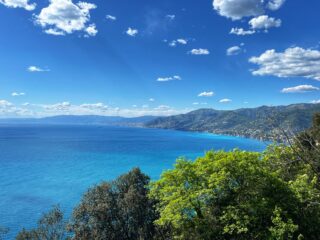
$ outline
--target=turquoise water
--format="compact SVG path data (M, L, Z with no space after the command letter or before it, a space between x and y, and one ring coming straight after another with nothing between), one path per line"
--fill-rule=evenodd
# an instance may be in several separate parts
M140 168L154 179L158 178L163 170L171 168L177 157L184 156L193 159L208 150L215 149L229 150L235 148L249 150L262 151L267 146L263 143L255 140L223 136L165 130L133 128L89 126L0 126L0 225L11 228L7 239L13 239L18 230L23 227L30 228L34 225L42 213L50 209L52 205L59 204L69 217L73 207L77 204L87 188L104 180L110 180L136 166Z

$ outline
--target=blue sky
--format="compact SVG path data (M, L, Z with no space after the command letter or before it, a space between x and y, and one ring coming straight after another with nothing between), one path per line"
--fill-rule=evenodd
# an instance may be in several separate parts
M198 108L232 109L265 105L283 105L302 102L311 103L320 102L320 39L319 16L320 4L318 0L216 0L178 0L123 0L89 0L85 2L66 0L41 1L37 0L0 0L0 117L38 117L65 114L92 114L130 116L153 115L168 115L186 112Z

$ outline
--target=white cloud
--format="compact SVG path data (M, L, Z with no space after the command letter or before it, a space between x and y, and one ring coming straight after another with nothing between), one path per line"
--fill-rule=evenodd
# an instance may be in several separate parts
M241 53L242 50L241 47L237 46L233 46L233 47L228 48L226 52L226 53L228 56L237 55L240 53Z
M176 75L175 76L169 77L160 77L156 80L159 82L164 82L178 80L182 80L182 78L180 76Z
M259 56L250 58L249 62L256 64L260 67L256 70L252 70L253 75L265 76L267 75L271 76L275 76L284 78L293 77L302 77L310 79L314 79L320 81L320 51L316 50L309 49L305 49L298 47L287 48L284 52L276 52L273 48L272 50L268 50Z
M130 26L126 32L126 34L132 37L135 37L138 33L139 31L136 29L134 29L132 28Z
M81 104L80 107L85 109L96 110L107 110L109 107L106 105L102 103L98 103L90 104L84 103L86 104Z
M72 104L69 102L63 102L52 104L22 104L23 108L17 107L12 103L5 100L0 100L0 117L24 117L28 116L35 117L43 117L61 115L92 115L111 116L134 117L150 115L159 116L167 116L179 114L184 113L191 111L191 109L176 109L166 105L160 105L151 109L147 104L140 107L133 105L132 108L124 108L114 107L108 106L103 103L86 103L78 105Z
M86 31L88 35L85 36L95 36L98 32L97 28L96 30L96 26L95 24L91 24L85 29L85 33Z
M166 15L166 19L167 18L172 21L173 20L174 20L176 16L174 15Z
M112 21L116 21L117 20L116 16L108 15L106 15L106 19Z
M320 90L319 88L311 85L298 85L300 86L291 87L282 89L281 93L303 93L307 92Z
M188 42L188 40L186 39L177 39L177 42L183 45L186 45Z
M319 100L315 100L311 101L311 103L316 104L320 104L320 98Z
M210 53L211 52L207 49L204 49L201 48L197 49L193 49L187 53L194 55L209 55Z
M242 28L232 28L230 32L230 34L233 34L242 36L247 35L251 35L255 33L255 31L253 30L245 30Z
M252 29L264 29L266 30L273 27L280 27L282 22L280 19L276 19L272 17L270 17L266 15L263 15L253 18L249 21L249 25L250 25Z
M26 69L30 72L46 72L51 70L48 69L43 69L39 67L35 66L30 66Z
M95 4L84 2L79 2L75 4L70 0L50 0L50 3L48 7L42 9L39 15L35 15L35 22L43 28L45 33L55 35L61 35L70 34L76 31L82 31L88 36L94 36L97 32L95 24L89 24L90 20L90 11L96 8Z
M263 4L261 0L214 0L213 2L213 6L216 11L222 16L229 18L233 20L239 20L244 17L252 16L256 16L263 13L264 11Z
M257 16L262 14L264 13L266 9L276 10L280 8L284 2L284 0L213 0L213 6L216 11L222 16L229 18L233 20L239 20L245 17Z
M149 100L150 102L154 102L156 100L154 98L150 98Z
M174 47L178 44L183 45L185 45L189 42L187 41L189 40L185 39L179 38L181 39L174 40L169 43L169 46Z
M23 92L13 92L11 95L14 97L19 96L23 96L26 94Z
M192 105L207 105L207 103L205 102L193 102Z
M0 116L3 117L15 117L26 116L30 116L34 114L29 110L25 108L16 107L14 104L6 100L0 100Z
M223 103L228 103L232 102L232 100L227 98L223 99L222 99L218 102Z
M2 4L6 6L6 7L13 8L24 8L26 10L31 11L35 9L36 7L36 3L29 3L29 0L0 0L0 4Z
M64 36L65 35L64 32L60 31L58 31L55 29L50 28L50 29L45 30L44 32L50 35L60 36Z
M286 0L270 0L268 3L267 7L271 10L277 10L283 5Z
M6 100L0 100L0 108L4 108L13 106L14 105L10 102Z
M205 92L207 91L203 92L199 94L198 93L198 97L210 97L214 96L214 92L210 91L211 92Z
M69 102L60 102L62 103L58 103L50 105L43 105L43 108L49 111L68 111L70 109L71 105L71 103Z

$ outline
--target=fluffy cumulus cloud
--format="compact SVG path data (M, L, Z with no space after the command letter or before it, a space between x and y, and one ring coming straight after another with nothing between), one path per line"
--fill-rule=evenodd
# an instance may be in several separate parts
M160 77L156 80L159 82L165 82L169 81L182 80L182 78L178 75L174 75L176 76L168 77Z
M3 117L18 117L25 116L25 117L34 115L34 113L29 110L25 108L16 107L14 104L6 100L0 100L0 116Z
M228 103L232 102L232 100L227 98L223 99L222 99L218 102L223 103Z
M320 90L319 88L311 85L298 85L300 86L291 87L282 89L281 93L303 93L307 92L316 91Z
M270 17L266 15L263 15L253 18L249 21L249 25L250 25L252 29L264 29L266 30L273 27L280 27L282 22L280 19L276 19L272 17Z
M233 46L231 47L226 50L226 54L229 56L236 55L240 54L242 50L240 46Z
M230 32L230 34L238 35L240 36L251 35L255 33L255 31L253 30L246 30L242 28L232 28Z
M206 91L204 92L200 92L202 93L198 94L198 97L210 97L214 96L214 92L212 91L207 91L209 92Z
M28 0L0 0L0 4L2 4L6 6L6 7L13 8L24 8L26 10L31 11L35 9L36 7L36 3L32 3Z
M259 66L258 69L252 71L252 75L265 76L275 76L283 78L294 77L302 77L310 79L314 79L320 81L320 51L316 50L300 48L301 47L292 47L287 49L283 52L277 52L273 48L272 50L268 50L259 56L250 58L248 61Z
M0 108L5 108L13 106L14 105L10 102L6 100L0 100Z
M239 20L245 17L257 16L262 15L265 11L266 9L275 10L279 9L283 4L285 0L264 0L266 1L260 0L213 0L213 6L216 11L222 16L229 18L233 20Z
M169 43L169 46L174 47L178 45L178 44L182 45L186 45L188 42L188 40L187 39L179 38L181 39L174 40Z
M72 0L50 0L50 3L48 7L42 9L39 15L35 15L35 22L42 27L47 34L56 35L62 35L71 34L77 31L81 31L87 36L95 36L98 32L94 23L90 23L90 11L96 8L95 4L84 2L73 3Z
M187 52L192 55L209 55L210 53L211 52L207 49L200 48L198 49L192 49L191 51Z
M126 34L132 37L134 37L140 32L138 30L133 28L129 27L126 32Z
M286 0L270 0L267 5L267 7L271 10L277 10L283 5Z
M97 31L95 24L90 24L85 30L85 31L87 34L85 35L86 37L90 36L94 36L98 33L98 29Z

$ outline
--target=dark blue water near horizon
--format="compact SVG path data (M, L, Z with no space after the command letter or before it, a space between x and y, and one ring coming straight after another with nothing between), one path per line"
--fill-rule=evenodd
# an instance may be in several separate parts
M5 239L13 239L19 230L24 227L28 229L34 226L42 213L47 211L54 205L59 204L68 217L72 209L80 200L83 193L90 187L104 180L111 180L135 167L139 167L153 179L159 179L162 170L171 169L177 157L184 156L192 160L210 150L230 150L236 148L255 151L262 151L267 147L265 143L256 140L225 136L177 131L153 129L115 127L93 126L0 126L0 226L9 227L10 231Z

